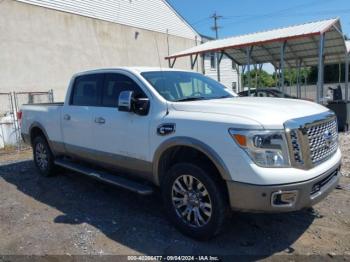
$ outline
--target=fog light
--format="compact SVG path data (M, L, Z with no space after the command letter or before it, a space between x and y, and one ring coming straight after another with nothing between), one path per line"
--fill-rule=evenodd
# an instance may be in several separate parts
M296 202L298 193L296 190L292 191L281 191L280 189L280 191L272 193L271 200L271 205L275 207L290 207L294 206L295 202Z

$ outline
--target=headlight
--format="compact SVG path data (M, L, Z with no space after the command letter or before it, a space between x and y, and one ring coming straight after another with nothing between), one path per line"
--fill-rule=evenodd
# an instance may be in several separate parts
M264 167L290 167L290 163L288 149L285 136L284 131L268 130L256 130L252 131L248 130L242 130L228 129L231 136L240 147L244 149L253 161L258 165Z

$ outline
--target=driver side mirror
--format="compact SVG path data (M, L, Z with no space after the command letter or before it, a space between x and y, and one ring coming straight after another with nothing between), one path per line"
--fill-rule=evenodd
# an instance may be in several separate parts
M139 115L147 115L149 111L150 103L149 99L147 98L134 98L134 92L132 91L122 91L119 96L118 101L118 109L119 111L128 112L133 112Z
M120 111L127 112L131 112L132 110L132 109L133 91L124 91L120 92L118 100L118 110Z

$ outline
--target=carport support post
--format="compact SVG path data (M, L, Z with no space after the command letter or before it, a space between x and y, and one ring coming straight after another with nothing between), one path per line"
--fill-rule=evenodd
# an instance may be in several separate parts
M205 61L206 53L203 53L202 56L202 61L201 59L202 63L202 73L204 76L206 72L205 69Z
M320 36L319 44L318 71L318 78L316 94L316 102L319 103L321 102L321 95L323 94L324 78L324 40L325 36L323 32Z
M240 92L241 78L240 67L237 63L237 68L236 66L237 72L237 77L238 75L237 80L237 85L235 93L236 91L237 93Z
M298 60L297 63L297 97L300 98L301 98L301 63L302 65L301 60Z
M276 89L277 88L279 84L278 81L279 83L279 78L278 74L279 74L277 66L274 66L275 80L276 87L275 85Z
M285 65L284 60L286 45L286 43L288 42L284 41L281 43L280 54L280 74L281 72L280 79L280 88L282 92L285 92L284 87L284 83L285 77L284 79L285 69Z
M348 102L349 98L349 57L348 53L345 57L345 102Z
M242 65L242 68L240 76L240 91L244 91L244 77L246 66L247 65Z
M248 88L248 96L250 96L251 80L250 70L251 56L253 48L253 46L250 46L246 48L247 62L247 72Z
M220 64L224 54L222 51L221 53L217 53L217 78L218 82L221 82L221 77L220 68Z
M198 53L197 55L196 53L195 58L193 58L193 55L190 55L191 70L193 70L197 61L198 57Z
M260 65L259 63L259 70L258 83L258 87L262 87L264 86L260 86L261 82L261 76L263 64L262 62Z
M217 79L219 83L221 79L220 78L221 74L220 73L220 54L218 53L216 53L217 63Z
M169 68L173 68L176 61L176 57L174 58L173 59L172 63L170 58L168 59L169 67Z

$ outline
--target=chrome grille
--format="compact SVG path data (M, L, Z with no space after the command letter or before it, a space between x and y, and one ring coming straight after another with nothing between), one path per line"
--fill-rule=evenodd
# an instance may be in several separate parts
M297 163L303 165L304 163L303 159L302 158L300 145L298 141L298 139L297 132L295 130L291 130L290 134L291 144L293 155L294 156L292 156Z
M323 161L327 159L337 150L338 144L338 139L337 126L336 119L332 118L331 120L317 124L311 126L307 128L307 135L309 143L309 147L311 160L313 164L316 164ZM328 135L328 139L324 137Z
M284 124L286 131L292 167L293 166L297 168L309 169L329 159L337 151L338 145L337 121L334 113L329 111L318 115L314 115L297 119L293 119L288 121Z

